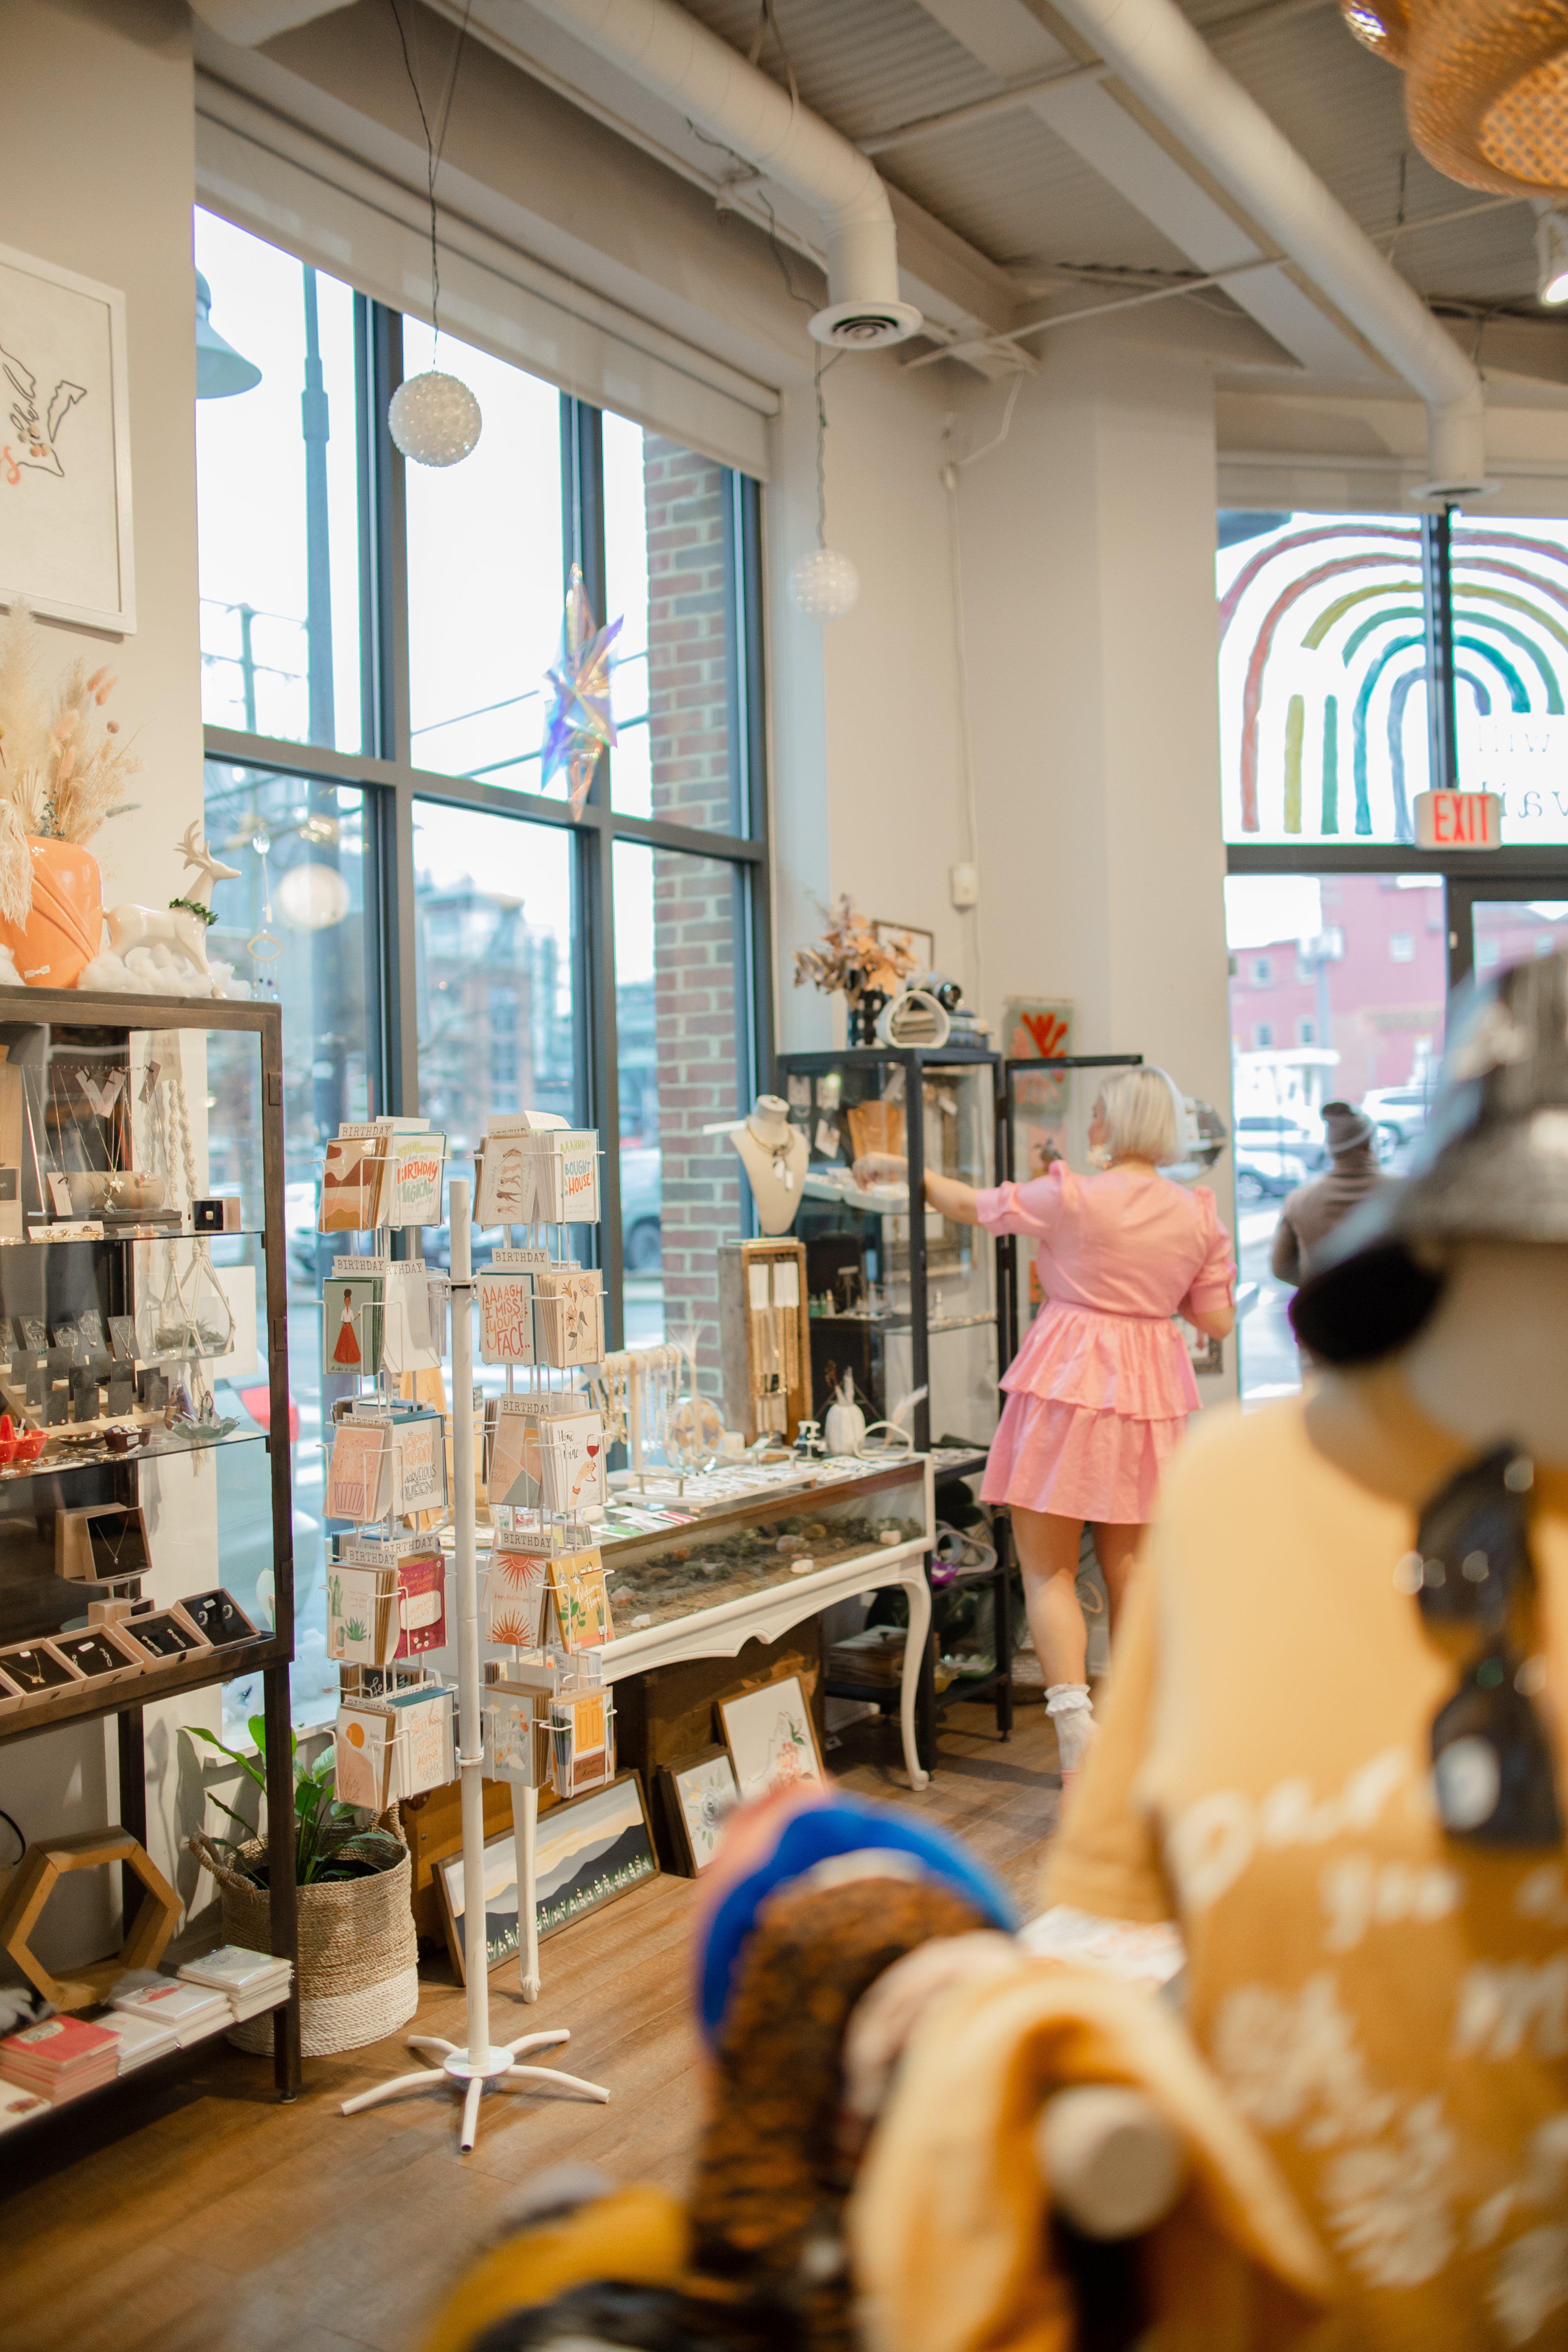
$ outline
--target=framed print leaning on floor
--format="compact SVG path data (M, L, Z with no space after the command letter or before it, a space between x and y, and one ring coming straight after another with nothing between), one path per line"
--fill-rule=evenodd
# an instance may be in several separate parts
M124 296L121 291L0 244L0 606L26 601L37 614L127 635L136 628L132 522L131 459Z

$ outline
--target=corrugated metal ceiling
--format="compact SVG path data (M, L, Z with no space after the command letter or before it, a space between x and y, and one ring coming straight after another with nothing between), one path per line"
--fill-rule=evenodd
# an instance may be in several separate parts
M1176 247L1034 114L1023 109L889 150L877 159L885 176L993 261L1028 279L1055 264L1165 271L1184 266ZM1207 3L1188 9L1235 78L1258 100L1356 219L1373 236L1394 229L1403 209L1407 222L1483 201L1436 173L1413 151L1405 122L1403 78L1354 43L1331 5L1221 29L1228 11ZM853 139L989 96L1005 86L916 0L774 0L774 15L803 100ZM1407 227L1386 251L1424 296L1481 305L1531 300L1535 284L1531 209L1519 204L1430 228ZM757 0L684 0L698 16L744 53L760 20ZM787 74L771 29L760 62L782 82Z

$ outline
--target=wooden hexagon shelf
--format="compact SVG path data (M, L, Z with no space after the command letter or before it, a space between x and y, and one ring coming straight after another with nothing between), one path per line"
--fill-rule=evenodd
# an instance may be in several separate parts
M180 1915L180 1899L136 1839L117 1824L99 1831L57 1837L29 1848L12 1878L0 1911L0 1945L48 2001L62 2011L79 2010L102 2000L117 1978L130 1969L153 1969L173 1935ZM121 1863L140 1882L144 1892L121 1953L85 1968L66 1979L56 1979L30 1949L29 1939L58 1881L69 1873Z

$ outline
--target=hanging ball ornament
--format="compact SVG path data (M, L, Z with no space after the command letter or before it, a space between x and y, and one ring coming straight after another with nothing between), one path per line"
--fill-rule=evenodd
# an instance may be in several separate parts
M789 576L789 591L793 603L805 614L825 622L847 615L856 604L859 591L858 574L850 560L843 554L822 545L808 551L795 563Z
M483 418L475 394L458 379L443 372L430 371L407 380L393 394L388 409L388 425L394 443L405 457L429 467L445 467L461 461L474 449L480 436Z

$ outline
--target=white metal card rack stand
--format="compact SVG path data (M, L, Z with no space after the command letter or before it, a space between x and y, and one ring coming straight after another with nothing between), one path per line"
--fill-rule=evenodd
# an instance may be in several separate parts
M554 2082L601 2103L609 2100L608 2089L557 2070L521 2063L523 2054L569 2041L566 2028L531 2032L502 2044L491 2043L484 1873L480 1657L476 1544L476 1473L472 1407L473 1365L470 1190L468 1181L453 1179L449 1195L451 1348L453 1383L453 1499L458 1664L459 1763L465 1891L464 1935L468 2032L465 2045L424 2033L408 2036L410 2047L436 2062L343 2102L344 2115L447 2084L464 2093L460 2147L468 2152L477 2139L482 2095L487 2089L526 2088L538 2082ZM531 1880L526 1894L520 1871L519 1913L536 1934Z

